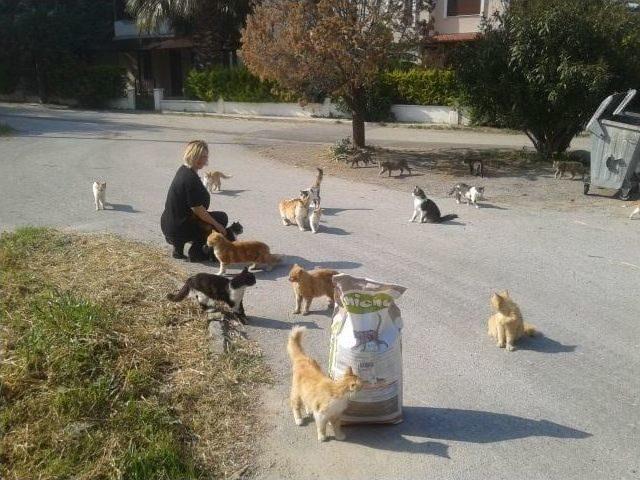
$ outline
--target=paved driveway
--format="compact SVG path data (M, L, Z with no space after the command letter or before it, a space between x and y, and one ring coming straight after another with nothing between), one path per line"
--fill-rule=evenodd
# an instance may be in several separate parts
M309 326L304 346L323 364L327 364L330 316L315 302L312 316L292 316L293 300L285 266L259 276L258 286L247 294L247 312L252 316L250 334L262 343L278 383L264 397L265 434L260 438L259 478L405 478L640 479L640 256L638 249L640 222L592 213L562 213L533 207L521 210L499 205L479 210L458 206L450 198L435 198L444 213L459 213L458 221L440 225L407 224L411 211L410 194L327 177L322 186L324 214L321 233L314 235L280 225L276 205L279 200L310 184L314 173L284 166L256 156L244 147L251 142L326 141L348 133L348 125L207 119L199 117L111 114L0 106L0 119L20 129L17 137L0 139L0 229L11 229L24 224L51 225L85 231L108 231L163 245L158 223L168 185L179 163L185 139L205 138L212 146L211 166L233 175L211 202L245 224L245 238L267 241L274 252L286 254L288 263L327 267L404 285L409 288L399 303L404 317L405 422L397 426L348 428L346 442L317 443L313 424L296 428L287 406L289 368L284 348L289 327L296 321ZM509 288L527 319L545 333L511 354L495 347L485 334L489 295L495 289ZM369 137L373 142L438 141L464 145L462 133L381 129L370 129ZM91 181L105 178L111 210L93 211ZM471 132L466 142L524 143L520 136L485 137Z

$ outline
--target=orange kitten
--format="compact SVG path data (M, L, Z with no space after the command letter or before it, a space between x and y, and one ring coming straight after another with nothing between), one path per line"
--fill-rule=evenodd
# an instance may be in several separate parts
M228 179L233 177L232 176L228 176L223 173L219 171L210 171L205 173L205 181L207 189L211 194L215 190L221 191L221 183L220 178Z
M288 342L287 350L292 362L292 383L290 400L295 422L298 426L303 424L302 407L313 415L316 422L318 441L326 441L326 425L330 422L333 427L336 440L344 440L345 436L341 428L341 417L348 405L349 397L362 388L362 382L353 372L352 368L348 367L343 377L338 380L333 380L324 374L316 361L306 355L301 346L301 336L306 327L296 326L291 331Z
M340 272L328 269L316 269L309 271L305 270L297 264L294 264L289 275L289 280L292 284L296 299L296 307L293 313L299 315L303 298L305 302L303 314L308 314L311 303L314 298L325 296L329 298L329 308L332 309L334 304L334 287L332 281L332 277Z
M231 242L219 233L214 231L207 237L207 245L213 247L214 253L220 263L220 267L218 275L223 275L226 271L228 264L250 264L250 269L255 269L258 264L266 266L266 270L270 271L274 265L279 262L280 257L270 253L270 249L266 244L256 241L239 241Z
M509 351L515 351L514 342L525 335L531 336L535 336L535 327L524 322L519 308L515 302L510 298L508 291L500 293L494 293L491 297L491 305L497 313L491 316L488 323L488 334L497 340L497 346L501 348L505 348Z
M305 222L308 220L309 212L308 213L311 198L308 191L303 190L298 198L283 200L279 202L279 209L281 218L284 225L289 225L293 223L297 224L301 231L305 231Z

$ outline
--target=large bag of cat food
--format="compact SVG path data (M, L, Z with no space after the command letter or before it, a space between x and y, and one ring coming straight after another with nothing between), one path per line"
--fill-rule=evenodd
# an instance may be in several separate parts
M345 423L398 423L402 421L402 358L401 339L402 325L401 312L394 302L406 291L405 287L377 282L369 279L359 278L344 274L333 276L335 290L336 306L333 317L329 361L329 371L332 378L336 379L341 377L346 369L350 366L363 382L364 387L350 399L348 407L342 418Z

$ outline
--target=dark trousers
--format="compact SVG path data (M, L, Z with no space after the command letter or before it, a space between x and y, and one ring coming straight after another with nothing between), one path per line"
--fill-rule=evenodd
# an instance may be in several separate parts
M165 235L166 242L174 246L174 253L178 253L183 254L185 244L191 242L192 244L188 253L189 257L193 259L204 259L206 256L203 251L203 247L206 242L207 234L196 221L188 221L179 233L171 235ZM209 213L217 222L226 227L228 223L228 217L225 212L217 211L210 211Z

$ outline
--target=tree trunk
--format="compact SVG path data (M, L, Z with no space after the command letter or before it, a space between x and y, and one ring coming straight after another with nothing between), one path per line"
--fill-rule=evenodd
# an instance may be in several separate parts
M352 129L353 143L355 147L360 148L365 148L365 125L363 116L359 113L354 111L352 113Z

